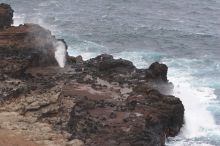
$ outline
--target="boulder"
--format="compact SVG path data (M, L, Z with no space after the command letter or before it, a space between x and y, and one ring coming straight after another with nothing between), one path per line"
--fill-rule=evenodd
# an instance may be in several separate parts
M10 5L2 3L1 5L0 3L0 30L4 28L10 27L13 22L13 10Z
M168 68L165 64L161 64L157 62L154 63L150 65L150 66L146 71L146 79L151 79L164 82L168 82L167 77Z
M101 54L103 55L100 55L95 58L89 60L88 62L88 66L97 68L99 71L104 72L111 72L115 73L113 72L120 73L127 73L133 71L135 68L132 62L127 60L121 59L114 59L112 55L105 54Z

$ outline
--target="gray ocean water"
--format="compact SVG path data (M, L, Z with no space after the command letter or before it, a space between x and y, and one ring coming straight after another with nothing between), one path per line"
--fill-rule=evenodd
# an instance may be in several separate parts
M88 59L102 53L107 53L112 54L117 58L124 58L133 61L136 66L140 68L147 68L153 61L159 61L167 64L169 68L169 79L175 86L173 94L181 98L186 109L185 116L185 124L178 136L167 140L167 146L220 146L220 0L61 0L0 0L0 2L11 4L15 11L15 25L26 22L37 23L49 29L57 36L66 40L69 46L69 54L74 56L78 55L82 55L84 59Z

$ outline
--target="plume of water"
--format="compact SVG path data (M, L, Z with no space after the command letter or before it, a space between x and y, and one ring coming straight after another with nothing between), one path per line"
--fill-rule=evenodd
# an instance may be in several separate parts
M14 13L13 22L13 26L18 26L22 24L24 24L25 20L25 16L26 18L25 14L22 14Z
M65 67L66 61L66 56L67 52L65 43L62 41L58 41L54 43L55 55L55 59L56 59L58 63L61 68Z

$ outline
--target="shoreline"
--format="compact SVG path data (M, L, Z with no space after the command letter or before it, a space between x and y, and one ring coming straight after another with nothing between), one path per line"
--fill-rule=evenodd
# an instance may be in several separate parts
M61 56L54 56L56 50L54 44L60 40L67 51L68 47L64 40L57 39L47 30L36 24L25 24L12 28L7 21L11 22L12 16L7 14L4 26L0 31L0 42L0 80L0 102L1 106L0 115L0 119L4 119L4 112L7 113L10 120L4 121L0 124L0 128L10 129L14 132L23 133L25 137L38 144L64 146L116 145L125 146L139 145L156 146L154 145L165 146L165 138L175 136L179 133L184 121L184 108L182 103L179 98L161 93L167 93L172 89L173 85L168 81L167 77L168 67L164 64L156 62L152 64L146 69L137 69L132 62L122 59L114 59L112 55L103 54L91 59L84 61L81 56L73 57L66 54L66 67L60 68L56 60L57 58L64 60ZM0 5L0 14L9 11L13 11L9 5ZM7 31L7 38L3 37Z

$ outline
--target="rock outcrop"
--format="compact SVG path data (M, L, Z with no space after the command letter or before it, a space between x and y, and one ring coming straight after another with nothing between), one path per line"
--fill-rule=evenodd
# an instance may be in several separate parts
M168 68L165 64L161 64L157 62L156 62L152 64L151 64L149 68L149 69L146 70L146 79L150 79L157 80L159 82L168 82L167 76Z
M161 83L171 90L167 77L168 68L165 64L154 63L147 69L138 69L129 61L122 59L115 59L110 55L104 54L84 62L81 57L67 57L68 63L65 68L59 68L55 62L53 49L53 42L58 40L48 31L37 25L31 24L27 24L16 27L8 27L0 31L0 102L1 106L0 111L0 128L12 130L15 133L21 134L29 140L42 145L57 146L113 146L117 145L122 146L163 146L167 137L177 135L183 123L184 108L180 99L170 95L164 95L159 91Z
M55 57L55 50L54 45L57 41L61 41L65 43L64 40L57 40L53 35L52 37L51 32L45 29L38 25L34 24L26 24L16 27L10 27L0 31L0 62L1 60L0 69L1 67L0 73L3 73L15 75L21 75L21 71L22 73L27 67L28 66L39 66L52 65L57 64Z
M5 4L0 4L0 29L1 29L5 28L10 27L13 22L13 9L9 6L11 5Z

